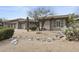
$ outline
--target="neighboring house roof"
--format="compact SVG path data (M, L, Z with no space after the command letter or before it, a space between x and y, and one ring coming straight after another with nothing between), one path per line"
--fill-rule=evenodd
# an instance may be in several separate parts
M53 20L58 19L62 19L60 20L65 19L69 17L69 15L52 15L54 16L50 15L52 16L42 16L37 19L40 20L51 20L51 19ZM28 20L24 18L16 18L18 19L7 20L2 22L15 22L19 21L20 22L24 22ZM39 22L32 19L29 19L29 22ZM79 15L76 15L73 17L78 18L79 16Z
M27 21L27 19L21 18L16 18L18 19L14 19L5 21L3 22L15 22L20 21L18 22L23 22ZM31 19L28 20L31 22L37 22Z

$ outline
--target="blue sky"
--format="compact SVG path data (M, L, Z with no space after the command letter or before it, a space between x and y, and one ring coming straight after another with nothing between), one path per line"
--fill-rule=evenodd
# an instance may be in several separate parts
M25 17L23 18L27 17L27 12L30 11L35 10L33 9L38 8L38 6L4 6L0 6L0 18L12 19L15 18L20 18ZM78 14L79 13L78 10L79 12L79 7L77 6L49 6L51 7L48 6L44 8L48 8L53 12L55 13L53 14L59 15L63 15L71 13L75 13ZM39 6L39 8L40 7L42 6ZM44 7L43 5L42 7Z

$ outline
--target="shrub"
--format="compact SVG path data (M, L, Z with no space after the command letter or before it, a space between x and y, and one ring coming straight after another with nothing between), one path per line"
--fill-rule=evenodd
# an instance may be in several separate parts
M0 29L4 29L8 27L6 27L0 26Z
M0 29L3 29L2 25L1 27L0 25Z
M72 28L70 29L69 27L68 30L67 28L65 32L66 38L67 40L71 41L75 40L79 40L79 30L75 29L77 28Z
M31 27L30 30L35 31L37 28L38 27Z
M12 28L1 28L0 31L0 40L3 40L8 39L12 37L14 33L14 29Z

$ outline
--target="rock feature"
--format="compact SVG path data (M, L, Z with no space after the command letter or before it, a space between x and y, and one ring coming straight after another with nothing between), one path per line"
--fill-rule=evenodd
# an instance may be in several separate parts
M36 40L40 40L42 38L38 37L37 36Z
M11 44L16 45L17 45L18 41L17 38L12 38L11 43Z

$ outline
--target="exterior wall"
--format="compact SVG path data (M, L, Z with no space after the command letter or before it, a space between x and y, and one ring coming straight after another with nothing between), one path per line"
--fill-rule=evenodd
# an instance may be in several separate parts
M0 22L0 26L3 26L3 24L4 23Z
M3 25L5 27L9 27L12 28L10 27L15 28L18 27L16 25L18 24L15 22L4 22Z
M24 23L22 22L14 21L16 22L6 22L5 21L4 26L7 27L18 29L25 29L26 27L25 21Z
M59 18L59 20L57 17L56 19L52 19L50 20L48 19L47 21L46 19L43 27L45 30L62 30L66 28L66 19ZM27 22L23 21L13 21L9 22L4 22L4 26L11 27L17 29L27 29ZM30 22L29 27L35 27L36 26L34 22ZM42 27L42 23L40 21L40 27Z
M51 21L49 20L46 21L44 25L44 28L47 30L62 30L66 28L66 20L64 19L54 19L56 20L52 19Z
M46 30L50 30L50 21L48 20L46 21L45 21L43 29L44 27Z
M25 29L25 23L19 23L18 27L19 25L19 29Z
M27 22L23 21L16 21L12 22L4 22L3 26L4 25L6 27L8 27L18 29L27 29ZM35 22L30 22L29 25L29 27L36 27Z
M17 24L19 23L15 22L5 22L3 25L6 27L14 28L18 28L18 25Z
M5 22L3 24L4 27L10 27L8 25L10 24Z
M52 30L61 30L65 28L66 26L66 22L65 21L67 20L63 19L59 19L55 20L52 20Z

